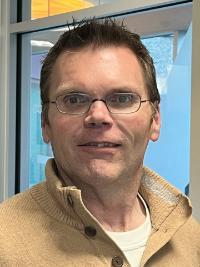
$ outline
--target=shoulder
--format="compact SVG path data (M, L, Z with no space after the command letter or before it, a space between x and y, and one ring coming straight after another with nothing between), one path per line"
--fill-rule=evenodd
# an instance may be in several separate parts
M0 226L4 223L10 222L11 219L11 222L14 218L20 221L21 216L27 214L27 216L30 210L32 212L39 207L35 199L33 198L32 193L32 189L29 189L21 193L19 193L13 196L7 200L0 204ZM42 191L42 187L43 188L45 183L42 183L35 186L34 187L35 189L36 187L38 191Z
M32 189L29 189L24 192L17 194L0 204L0 266L18 266L19 258L22 266L33 266L30 259L30 254L27 249L29 243L28 241L33 232L33 230L37 227L35 218L36 218L38 213L40 213L40 208L37 202L32 195ZM42 184L34 186L41 192Z
M192 240L196 240L196 241L199 245L200 248L200 225L196 220L195 218L191 216L187 221L180 229L180 232L181 236L182 234L186 236L187 238L191 240L192 237Z
M26 206L31 200L31 198L30 189L29 189L22 193L19 193L13 196L6 200L2 203L0 205L0 213L1 215L5 214L9 212L13 209L16 211L19 209L16 207L24 206L22 205Z
M193 260L197 258L199 261L200 259L200 224L191 216L186 222L186 223L182 225L183 226L179 228L172 239L173 246L182 250L189 255L191 255L192 258L193 256Z
M5 248L13 247L18 244L19 240L22 240L25 233L26 233L27 237L39 223L40 225L44 217L44 213L40 206L39 202L34 197L32 193L33 189L38 191L42 196L42 191L45 186L45 182L37 185L32 188L27 190L12 197L0 204L0 251L4 251L3 245Z

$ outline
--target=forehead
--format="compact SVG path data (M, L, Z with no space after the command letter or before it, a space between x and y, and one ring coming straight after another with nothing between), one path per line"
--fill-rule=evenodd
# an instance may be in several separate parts
M108 47L94 48L87 47L78 51L67 51L62 53L57 59L52 72L51 91L59 91L71 87L79 87L76 89L99 90L114 87L128 87L137 89L144 88L144 84L143 71L137 58L133 52L127 47L119 47L112 46Z

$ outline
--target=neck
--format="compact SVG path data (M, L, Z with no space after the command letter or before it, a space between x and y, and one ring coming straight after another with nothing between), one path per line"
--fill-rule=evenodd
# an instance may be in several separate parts
M118 177L114 182L110 183L100 183L96 184L92 183L86 183L82 180L78 179L75 181L68 176L60 167L58 171L59 176L63 178L64 184L70 185L76 185L81 191L82 198L83 202L86 207L90 212L101 224L105 230L118 232L123 231L127 231L135 229L140 226L144 222L146 217L145 210L142 201L137 197L138 193L142 171L142 166L140 166L134 176Z
M129 231L135 229L140 226L144 222L146 217L145 210L142 202L138 197L138 192L140 179L131 179L131 183L128 183L123 186L118 186L114 188L107 185L101 188L94 188L92 187L82 188L82 198L84 203L87 208L97 219L101 223L105 230L118 232L125 231Z

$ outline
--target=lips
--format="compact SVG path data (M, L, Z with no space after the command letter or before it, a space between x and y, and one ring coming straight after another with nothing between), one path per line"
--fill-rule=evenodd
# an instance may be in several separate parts
M104 148L112 148L120 146L120 144L111 142L106 142L102 141L104 142L88 142L84 144L78 145L81 146L91 147Z

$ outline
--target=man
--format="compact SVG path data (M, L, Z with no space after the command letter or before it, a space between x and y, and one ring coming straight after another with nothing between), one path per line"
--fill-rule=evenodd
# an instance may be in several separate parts
M0 211L0 266L7 266L125 266L158 266L162 267L177 266L188 267L200 266L200 227L191 215L191 207L188 199L154 172L143 167L144 154L149 140L156 141L159 137L160 126L159 95L156 83L154 66L151 58L137 35L129 32L124 26L119 26L112 20L99 21L92 19L63 34L44 60L41 72L42 128L44 141L52 146L54 158L48 161L46 167L46 181L14 197L2 204Z

